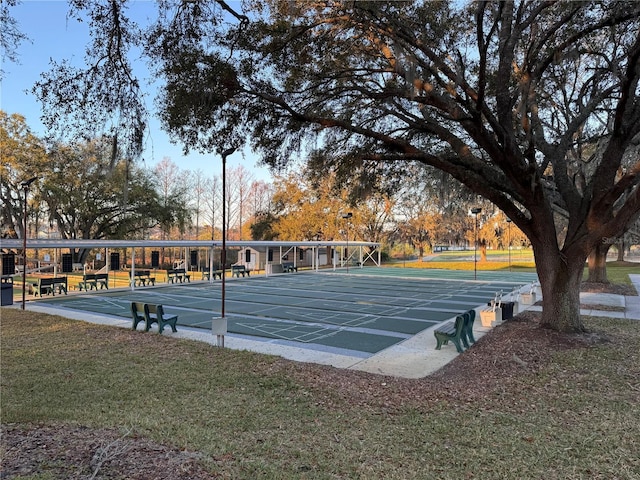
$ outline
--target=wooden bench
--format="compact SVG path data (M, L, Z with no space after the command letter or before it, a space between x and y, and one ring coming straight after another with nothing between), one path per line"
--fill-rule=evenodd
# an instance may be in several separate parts
M138 270L134 271L133 282L133 286L146 286L147 284L151 285L155 285L155 277L150 277L150 270ZM128 273L131 279L131 272Z
M131 302L131 311L133 322L132 329L137 331L137 327L140 322L145 322L145 331L149 331L153 323L158 323L159 333L161 334L167 325L171 327L173 332L177 332L176 324L178 317L177 315L165 315L162 305L155 305L138 302Z
M56 292L60 294L65 293L63 294L67 295L68 285L67 275L63 277L54 277L53 280L53 294L55 295Z
M167 271L167 283L174 283L178 280L182 284L185 280L190 282L190 274L187 274L185 269L171 269Z
M53 282L54 278L39 278L37 283L33 283L33 295L42 297L43 293L48 294L54 293Z
M163 305L144 304L144 311L146 322L146 331L148 331L153 323L158 323L159 333L162 334L165 326L169 325L172 329L173 332L177 332L176 324L178 317L177 315L164 315Z
M222 279L222 270L215 270L211 272L209 271L202 271L202 280L210 280L212 274L214 281L216 278L221 279Z
M458 315L454 322L448 322L438 327L434 332L435 337L437 342L436 349L440 350L442 345L446 345L449 341L453 342L458 352L460 353L465 352L461 344L466 343L466 336L465 325L466 321L464 315Z
M106 288L104 289L108 289L108 273L99 273L95 275L96 285L96 289L100 288L101 289Z
M298 267L293 264L295 263L291 262L285 262L287 263L282 263L283 272L296 272L298 271Z
M142 322L146 322L146 318L144 312L144 303L136 302L131 302L131 311L133 320L132 329L136 331L138 323ZM148 330L148 328L145 329Z
M469 348L473 344L476 342L473 333L473 326L475 321L476 315L476 311L472 309L468 311L463 314L465 320L464 325L464 334L462 338L463 344L465 348Z
M64 293L66 296L67 292L67 277L66 276L62 277L53 277L39 278L37 283L32 284L33 295L42 297L42 294L51 294L55 296L56 292L60 294Z
M86 291L96 289L97 291L97 285L96 274L84 274L82 280L78 283L78 287L82 292L83 288Z
M129 275L130 281L134 287L137 286L143 286L146 284L146 280L145 276L142 271L133 271L133 278L131 272L132 271L129 271Z
M232 276L239 278L240 276L244 277L246 276L250 276L250 270L249 270L244 266L246 265L231 265Z

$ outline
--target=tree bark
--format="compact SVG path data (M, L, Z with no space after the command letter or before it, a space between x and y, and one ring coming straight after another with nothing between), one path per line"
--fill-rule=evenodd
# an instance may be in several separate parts
M606 268L606 260L608 251L611 245L608 243L603 242L598 244L594 250L589 254L587 264L588 262L588 282L603 283L608 283Z
M624 261L625 247L625 243L623 239L621 239L616 243L617 253L617 260L618 262L622 262Z
M552 249L538 248L534 246L536 257L536 267L541 286L543 298L543 308L541 325L563 332L584 332L585 328L580 315L580 289L586 257L570 259L565 258L561 253L553 252Z
M487 245L486 241L482 240L480 243L480 262L486 262L487 260Z

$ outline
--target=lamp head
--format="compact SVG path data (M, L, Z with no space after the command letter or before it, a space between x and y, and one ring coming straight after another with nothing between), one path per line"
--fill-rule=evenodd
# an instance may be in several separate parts
M24 181L20 184L22 188L27 189L32 183L38 179L38 177L33 177L29 179Z
M342 213L342 218L347 219L352 218L353 215L352 212Z
M236 151L236 147L234 146L235 147L231 147L221 152L221 156L224 157L226 157L232 154Z
M475 207L471 209L471 213L475 215L479 214L482 210L482 208L480 207Z

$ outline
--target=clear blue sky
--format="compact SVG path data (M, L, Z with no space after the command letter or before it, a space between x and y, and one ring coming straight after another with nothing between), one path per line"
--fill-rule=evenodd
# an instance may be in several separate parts
M75 64L82 65L85 50L89 37L87 26L66 18L68 6L66 1L37 1L23 0L21 4L11 9L13 16L19 23L19 29L31 39L22 43L19 48L19 64L4 62L3 67L5 74L0 86L0 108L9 114L18 113L25 116L27 123L35 134L44 134L44 127L40 121L41 105L30 92L31 88L39 78L41 73L47 70L51 59L58 61L65 59L73 59ZM151 167L167 156L183 170L202 170L207 176L220 175L221 163L220 156L192 154L184 156L180 145L171 144L167 135L160 129L158 120L152 119L143 156L146 165ZM245 159L240 152L230 156L228 160L228 167L234 167L241 164L254 173L255 179L270 181L270 174L265 167L256 167L256 158L248 151ZM140 21L153 14L155 3L150 1L133 2L129 13ZM153 108L153 91L148 100L148 108Z

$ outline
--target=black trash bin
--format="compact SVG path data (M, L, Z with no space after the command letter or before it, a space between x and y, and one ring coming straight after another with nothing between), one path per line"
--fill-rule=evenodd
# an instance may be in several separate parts
M502 320L507 320L513 318L513 317L515 302L501 302ZM488 302L488 306L492 306L492 302Z
M0 305L3 306L13 305L13 297L14 293L13 288L13 283L8 281L2 281L0 284Z

